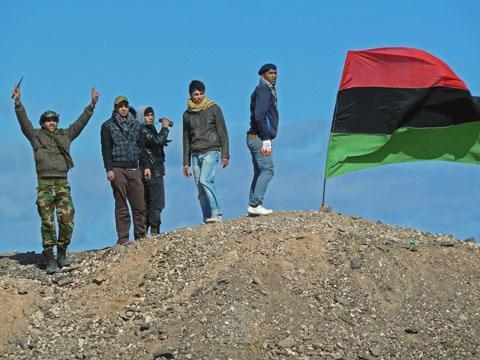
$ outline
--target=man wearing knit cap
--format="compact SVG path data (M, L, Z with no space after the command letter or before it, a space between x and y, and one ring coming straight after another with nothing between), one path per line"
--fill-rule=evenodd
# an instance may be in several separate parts
M142 151L142 155L140 160L142 168L150 167L151 173L151 177L146 176L144 180L145 204L145 234L150 227L151 235L157 235L160 233L161 213L165 205L164 183L165 167L164 165L165 159L164 147L169 143L168 137L170 122L169 118L161 118L162 127L158 133L154 125L154 112L153 108L149 106L144 110L143 141L145 145Z
M142 124L135 119L135 110L129 107L128 99L124 96L117 96L114 101L114 108L111 118L102 124L101 133L102 156L107 174L107 178L111 185L115 202L115 212L116 228L118 237L117 244L126 244L129 240L129 232L131 221L127 200L130 205L132 212L135 240L145 236L144 217L144 190L142 180L142 173L139 167L140 154L143 147L142 130ZM150 168L145 168L145 176L150 177Z
M249 202L247 213L250 216L270 215L273 211L262 206L264 196L266 192L268 185L274 174L274 169L272 151L272 140L276 137L278 128L279 116L277 106L277 96L275 87L277 79L277 69L275 65L269 63L262 66L257 73L260 75L260 82L251 95L250 110L251 114L250 121L250 128L247 134L247 145L252 155L253 168L254 172L253 178L250 189Z

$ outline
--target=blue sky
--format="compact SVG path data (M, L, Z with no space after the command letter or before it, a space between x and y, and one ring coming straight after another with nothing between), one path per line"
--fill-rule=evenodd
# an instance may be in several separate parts
M115 95L126 95L133 106L152 105L158 115L170 116L176 123L171 132L172 144L167 148L166 207L163 214L162 230L199 224L201 216L193 180L181 177L181 117L185 107L188 83L193 79L203 80L207 87L207 95L221 106L226 118L231 141L231 166L217 171L217 183L226 219L244 215L252 169L244 138L249 119L249 97L258 80L257 70L263 63L272 62L278 65L278 85L280 120L279 138L273 144L276 173L265 199L265 206L278 210L318 209L320 205L328 135L343 64L348 50L392 46L405 46L423 49L445 61L467 84L473 94L480 95L480 57L478 16L480 9L479 1L345 1L339 2L301 1L138 1L30 1L4 2L0 14L0 203L0 251L39 251L41 247L39 220L35 206L36 179L31 147L20 131L9 96L14 83L23 75L22 100L32 121L36 124L42 111L53 109L61 114L61 126L68 126L88 103L90 87L94 84L102 95L93 117L82 134L71 146L76 167L69 174L76 211L76 225L71 248L76 250L109 246L116 241L111 188L106 180L100 153L100 126L110 115ZM435 162L422 162L374 168L334 178L327 182L327 202L335 211L427 231L453 234L458 237L480 236L479 226L480 170L477 166Z

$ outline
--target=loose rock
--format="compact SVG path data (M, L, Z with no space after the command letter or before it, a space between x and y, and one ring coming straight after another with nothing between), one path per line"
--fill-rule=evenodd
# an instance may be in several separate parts
M332 359L349 359L416 358L428 356L433 359L478 359L478 340L480 336L480 317L478 313L480 258L479 245L473 242L458 241L450 236L391 226L331 212L309 211L275 212L267 217L252 218L242 217L213 225L179 229L156 237L134 241L129 245L89 251L68 253L77 267L51 276L46 276L43 255L31 253L0 256L0 308L0 324L6 324L7 331L0 331L0 352L5 359L50 359L53 352L58 359L145 359L160 358L199 359ZM412 238L422 246L415 254L409 251ZM444 241L456 244L448 249L439 245Z

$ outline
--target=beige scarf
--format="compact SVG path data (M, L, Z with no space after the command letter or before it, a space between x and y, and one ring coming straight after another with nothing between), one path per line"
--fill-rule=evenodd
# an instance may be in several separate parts
M199 104L194 103L190 98L189 98L187 102L188 110L194 112L198 112L204 110L208 108L214 104L214 101L213 101L209 99L205 96L202 102Z

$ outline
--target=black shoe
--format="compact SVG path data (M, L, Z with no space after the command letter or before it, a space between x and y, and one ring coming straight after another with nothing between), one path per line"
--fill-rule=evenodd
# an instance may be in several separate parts
M53 252L53 248L48 248L50 249L46 249L42 252L45 257L47 263L46 272L48 274L53 274L57 272L59 270L58 265Z
M57 263L59 268L62 268L71 264L70 260L67 258L66 253L66 248L58 248L57 246Z
M160 226L158 225L152 225L151 228L151 234L152 236L156 235L159 235L160 233Z

